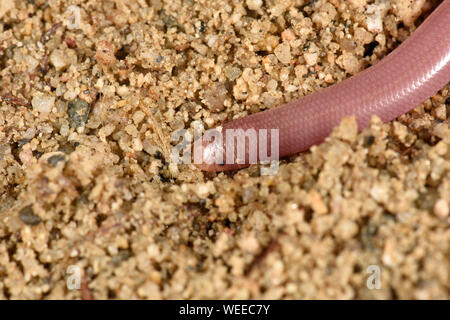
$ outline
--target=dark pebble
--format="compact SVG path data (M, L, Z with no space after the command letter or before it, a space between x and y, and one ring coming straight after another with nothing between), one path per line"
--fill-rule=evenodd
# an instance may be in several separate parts
M38 159L43 155L43 153L36 150L35 150L33 151L32 152L33 156Z
M56 167L58 163L58 162L62 161L66 161L66 160L65 156L61 154L56 154L58 155L54 155L49 158L48 158L47 162L54 167Z
M375 137L370 135L368 136L366 136L365 139L365 146L371 146L375 141Z
M38 224L42 221L41 220L38 216L35 215L31 205L25 207L19 211L19 217L25 224L33 226Z
M82 127L84 126L88 119L90 108L88 103L80 99L73 99L75 100L69 102L68 105L69 125L70 123L71 128L75 128Z
M116 267L120 265L120 263L127 260L132 256L132 252L130 250L126 249L122 250L119 250L118 254L112 257L112 261L113 263Z
M206 30L206 26L204 22L202 21L201 20L200 28L199 32L202 33Z
M159 150L157 151L156 152L154 156L155 158L161 160L162 158L162 154Z

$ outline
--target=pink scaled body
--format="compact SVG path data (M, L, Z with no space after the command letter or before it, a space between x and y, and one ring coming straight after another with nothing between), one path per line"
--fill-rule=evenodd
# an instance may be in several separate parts
M229 129L279 129L279 157L287 156L306 150L311 146L322 142L340 122L345 116L355 116L359 129L366 128L372 115L377 115L384 121L389 121L409 111L433 95L450 80L450 0L446 0L429 16L409 38L396 49L377 64L340 83L279 107L229 122L222 126L222 133ZM223 143L213 142L203 144L203 163L197 166L204 171L220 171L238 169L248 165L248 148L246 149L247 159L244 164L213 164L209 163L213 154L220 152L225 154L225 136Z

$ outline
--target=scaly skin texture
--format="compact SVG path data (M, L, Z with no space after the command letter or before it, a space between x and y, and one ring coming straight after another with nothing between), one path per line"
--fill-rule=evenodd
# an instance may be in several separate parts
M248 165L248 144L246 148L246 159L244 164L210 164L211 160L217 152L226 153L225 135L226 129L279 129L279 156L283 157L306 150L313 145L322 142L340 122L345 117L354 115L360 130L368 126L371 116L376 115L386 122L390 121L412 109L434 94L450 80L450 0L446 0L433 12L405 42L377 64L340 83L279 107L229 122L222 126L223 143L213 142L203 142L203 163L196 166L205 171L221 171L238 169Z

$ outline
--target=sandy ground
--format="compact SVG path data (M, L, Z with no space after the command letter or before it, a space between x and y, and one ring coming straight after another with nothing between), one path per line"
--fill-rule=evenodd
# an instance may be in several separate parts
M237 298L286 299L329 298L333 299L450 298L449 258L450 140L450 85L398 120L384 125L375 117L369 128L359 133L353 119L345 119L326 141L307 152L283 160L277 175L261 176L257 165L231 173L203 173L192 165L170 164L171 134L178 129L192 129L194 121L201 120L207 129L238 117L271 108L337 83L379 61L409 36L439 2L401 0L397 1L207 0L24 1L0 1L0 299L148 299Z

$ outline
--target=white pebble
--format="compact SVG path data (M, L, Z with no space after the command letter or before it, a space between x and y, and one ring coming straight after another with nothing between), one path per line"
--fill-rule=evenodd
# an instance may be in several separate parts
M246 3L249 9L252 10L259 10L257 9L261 8L262 4L262 0L247 0Z
M70 62L66 54L61 50L54 50L50 55L49 59L51 64L57 69L55 70L61 70L67 67L70 63Z
M287 43L282 43L275 48L274 52L279 61L285 64L289 64L292 58L290 50L290 45Z
M44 95L46 96L34 96L31 102L33 109L43 113L50 113L54 105L55 101L55 97L48 96Z
M368 5L366 12L368 14L366 22L368 31L373 32L382 32L383 30L382 13L382 9L379 4Z
M304 54L304 58L307 64L310 65L315 65L317 63L318 59L318 53L316 52L312 53L306 53Z
M448 202L444 199L440 199L435 203L434 210L435 214L440 217L443 218L449 217L448 216L450 211Z
M213 47L216 42L217 42L218 36L214 35L208 40L208 42L207 43L209 47Z

